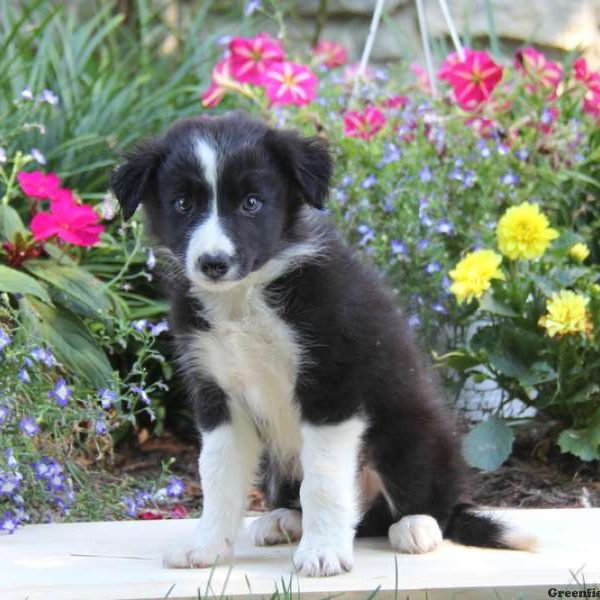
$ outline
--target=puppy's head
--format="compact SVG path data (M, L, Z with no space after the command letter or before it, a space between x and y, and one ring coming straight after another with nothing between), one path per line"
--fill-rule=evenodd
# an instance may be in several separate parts
M294 132L271 129L263 123L237 113L223 117L215 118L202 117L179 122L162 137L141 143L128 154L125 162L111 174L111 189L121 205L125 219L131 218L140 203L144 205L151 233L158 243L170 250L191 282L205 289L220 290L229 288L258 270L292 243L291 232L303 206L322 208L327 195L332 168L331 159L324 143L317 138L305 138Z

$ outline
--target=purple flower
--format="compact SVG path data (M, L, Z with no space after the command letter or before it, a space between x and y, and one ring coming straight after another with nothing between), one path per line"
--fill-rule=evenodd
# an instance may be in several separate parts
M0 520L0 531L8 534L12 534L16 531L18 524L17 520L11 512L6 511Z
M0 427L1 427L8 421L10 414L10 409L5 405L0 405Z
M36 480L45 479L51 476L56 472L55 464L57 463L48 457L44 456L38 461L32 464L32 469Z
M421 170L419 175L421 182L426 183L431 181L433 177L430 169L428 166L424 166Z
M450 179L457 180L455 181L463 182L465 177L463 171L460 167L455 167L450 171L449 175Z
M31 437L35 435L40 432L40 428L36 420L32 416L28 416L21 419L19 423L19 427L22 432Z
M441 266L439 262L435 261L434 262L427 264L425 268L425 272L428 274L433 274L438 272L441 270Z
M162 320L156 324L151 327L151 334L156 337L165 332L169 331L169 326L167 321L166 320Z
M67 386L66 381L61 377L57 382L54 389L48 393L49 396L55 399L58 406L62 408L66 406L73 393L73 391Z
M32 101L34 97L33 93L30 88L27 87L22 90L20 94L23 99Z
M354 178L350 175L345 175L340 182L340 187L347 187L351 185L354 181Z
M35 161L41 165L45 165L47 161L46 160L45 156L42 154L40 150L36 148L32 148L30 152L31 156Z
M496 148L498 153L502 156L504 156L508 155L510 151L509 147L503 144L498 144L497 148Z
M169 497L180 497L183 493L185 489L185 485L182 480L176 478L172 478L168 483L166 487L166 492Z
M153 270L155 268L156 264L156 258L153 250L149 248L146 263L146 265L149 270Z
M56 365L56 360L52 353L49 349L45 349L41 347L35 347L30 354L35 360L39 362L43 362L46 366L50 367Z
M60 473L54 473L46 479L46 483L48 487L51 491L58 492L62 492L65 488L65 478L64 474Z
M520 160L522 161L526 161L528 159L529 155L529 151L525 148L521 148L515 152L515 156Z
M411 315L408 320L408 323L411 328L416 328L420 326L421 325L421 321L418 315Z
M482 158L486 159L490 157L491 155L491 151L489 147L485 141L480 141L478 145L479 152Z
M345 190L340 188L336 188L335 190L336 194L336 198L339 203L341 204L345 204L347 200L348 196L346 191Z
M501 177L501 183L505 185L513 186L518 184L519 182L519 178L517 175L510 171L509 171Z
M106 424L105 421L101 420L96 420L95 423L95 430L96 434L103 436L107 434L108 433L108 429Z
M373 230L366 224L362 224L357 227L358 232L362 237L359 243L361 246L365 246L374 239L375 235Z
M442 304L438 302L439 303L435 303L432 305L432 309L439 314L445 315L447 312L446 308Z
M7 463L7 464L10 468L14 468L18 466L19 465L18 461L15 457L14 454L14 450L11 448L6 448L4 452Z
M147 394L146 391L142 388L138 386L132 386L132 391L136 393L144 404L149 405L151 402L151 400Z
M474 185L476 181L477 177L475 172L471 170L467 170L465 174L464 181L463 183L466 188L472 188Z
M135 499L135 504L142 507L152 500L152 496L149 492L145 491L141 491L136 494Z
M406 254L408 250L406 244L399 240L394 239L390 241L390 245L392 254L397 255L402 254Z
M416 247L418 252L421 253L426 250L430 243L427 239L423 239L418 242Z
M98 389L98 393L102 408L107 409L111 408L112 404L117 398L117 394L114 392L105 388Z
M244 17L250 17L256 11L260 9L262 4L261 0L246 0L244 11Z
M442 234L449 235L453 232L453 227L451 223L446 219L441 219L436 226L436 230L437 232Z
M5 329L0 327L0 351L1 351L12 342L12 339L8 333Z
M27 371L24 367L19 370L18 375L19 380L26 384L30 384L31 383L31 379Z
M44 89L40 96L40 100L47 103L51 105L57 105L59 101L59 97L50 89Z
M369 189L375 185L377 184L377 179L375 175L369 174L363 181L360 186L363 189Z
M125 510L127 514L132 517L137 517L137 508L136 503L133 497L129 496L126 496L122 499L125 506Z
M384 154L381 161L378 163L378 167L381 167L391 163L399 160L401 156L401 152L397 145L391 142L386 142L385 145Z
M14 475L10 473L6 473L4 474L0 474L0 496L12 496L18 489L20 485L20 480Z
M139 320L133 321L131 325L137 331L141 333L146 329L148 325L148 321L145 319L141 319Z

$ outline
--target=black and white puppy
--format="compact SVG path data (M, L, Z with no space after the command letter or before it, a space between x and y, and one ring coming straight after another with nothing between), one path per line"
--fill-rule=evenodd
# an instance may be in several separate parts
M110 185L128 219L142 202L152 237L166 259L171 304L171 324L202 439L199 467L204 495L203 515L191 537L168 550L163 561L167 567L204 567L232 557L234 539L242 521L248 491L259 471L272 511L253 523L250 534L257 545L300 539L293 562L301 574L317 576L338 574L352 568L354 535L387 535L394 551L421 554L435 549L444 537L464 544L516 549L522 541L463 503L465 473L453 427L393 298L383 289L375 274L358 261L339 239L323 208L332 175L332 161L324 143L318 138L304 138L295 132L277 130L237 113L217 118L202 117L178 122L162 137L139 144L113 173Z

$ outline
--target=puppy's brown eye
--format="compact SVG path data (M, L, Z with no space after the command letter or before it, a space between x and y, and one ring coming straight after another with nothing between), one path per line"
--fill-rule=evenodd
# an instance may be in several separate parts
M178 197L174 202L174 207L177 212L181 214L186 214L190 212L192 208L192 204L191 201L184 197Z
M241 207L244 212L249 214L256 213L262 206L262 201L255 195L251 194L245 197L242 203Z

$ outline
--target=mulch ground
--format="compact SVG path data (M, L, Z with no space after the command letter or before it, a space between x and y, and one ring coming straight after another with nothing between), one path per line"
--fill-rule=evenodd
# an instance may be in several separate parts
M585 463L572 456L561 454L548 437L548 430L541 425L528 428L527 433L518 434L512 456L500 469L491 473L473 473L473 501L479 505L493 507L537 508L600 507L600 465L598 461ZM174 474L184 480L187 488L183 503L193 515L198 508L201 494L197 471L198 446L169 433L159 438L151 438L136 447L121 448L117 454L114 468L115 472L146 478L158 474L162 463L172 457L177 458L172 467ZM252 510L265 510L264 501L259 492L252 492L250 500Z

